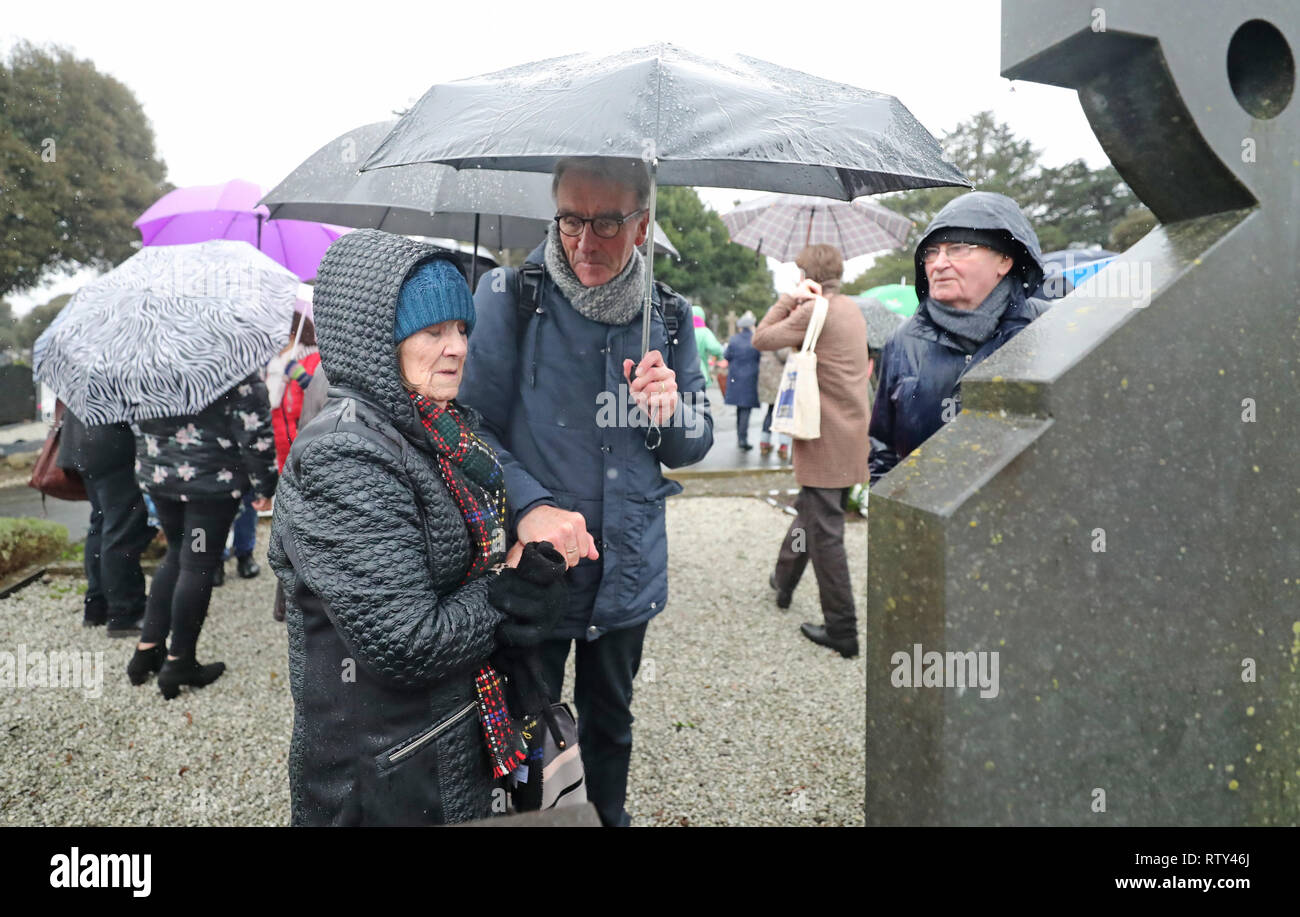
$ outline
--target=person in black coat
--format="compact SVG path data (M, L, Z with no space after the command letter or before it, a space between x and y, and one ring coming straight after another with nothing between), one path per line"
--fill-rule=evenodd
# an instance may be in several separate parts
M893 334L882 351L879 383L870 422L870 477L872 485L961 411L961 380L970 369L982 362L1049 308L1049 303L1034 296L1043 284L1044 271L1037 236L1013 200L992 192L970 192L951 201L936 216L915 249L916 292L920 301L915 314Z
M216 680L225 670L224 662L201 665L194 652L211 597L214 574L220 563L228 533L244 494L251 489L260 496L253 506L267 509L277 481L273 432L265 383L255 371L195 415L142 420L137 423L135 471L141 487L150 494L167 540L167 552L153 578L139 643L126 671L132 684L142 685L151 671L158 671L158 686L165 699L176 697L182 685L202 687Z
M518 764L519 740L498 698L499 676L488 658L501 649L523 650L540 645L567 604L563 557L544 541L507 552L504 476L494 453L475 433L479 415L456 400L476 312L468 287L443 250L375 230L358 230L336 241L322 261L313 299L319 347L330 388L325 408L300 430L283 469L267 557L285 592L294 723L288 764L293 825L432 825L484 818L503 810L502 777Z
M65 408L58 460L59 467L75 469L83 480L91 506L90 523L84 546L84 565L88 584L84 604L83 627L106 625L109 637L128 637L139 633L146 603L145 582L139 558L157 531L149 524L143 496L134 474L135 451L133 434L127 423L87 426L70 410Z
M735 406L737 410L737 436L739 450L748 451L754 447L748 442L748 427L752 409L759 406L758 387L760 353L752 344L753 331L756 323L753 315L747 311L737 322L738 331L729 340L723 353L728 363L727 389L724 398L726 404Z

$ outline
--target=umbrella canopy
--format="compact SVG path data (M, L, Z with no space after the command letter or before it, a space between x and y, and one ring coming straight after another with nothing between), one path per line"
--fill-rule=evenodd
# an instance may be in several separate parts
M163 196L132 224L140 230L145 247L196 243L216 239L238 240L248 242L305 280L314 278L321 257L332 242L347 231L347 227L297 220L271 220L268 209L257 205L262 190L254 183L237 179L221 184L179 188Z
M918 299L915 287L904 284L887 284L870 289L861 294L861 299L873 298L885 305L890 310L906 318L913 315L918 305Z
M407 168L357 172L356 164L390 133L397 123L396 119L366 125L341 135L316 151L261 200L273 219L311 220L410 235L478 241L492 249L531 248L541 240L555 214L550 176L532 172L460 171L445 165L422 163ZM657 223L655 229L655 251L680 257Z
M861 195L894 190L951 185L970 186L958 169L943 159L939 144L895 97L825 80L743 55L714 61L664 43L604 57L586 53L537 62L431 88L367 159L361 171L426 162L493 169L550 172L561 158L572 156L635 158L648 162L651 180L650 221L655 220L654 184L747 188L851 200ZM648 349L653 271L647 270L643 297L642 352Z
M715 61L662 43L604 57L583 53L528 64L431 88L369 157L362 171L425 161L494 169L550 172L559 157L588 156L657 159L657 182L669 185L731 187L814 195L845 200L885 191L949 185L969 186L959 170L943 159L939 144L895 97L822 79L741 54Z
M221 240L188 245L147 247L76 293L33 346L34 377L50 386L87 425L197 413L274 355L285 345L299 287L298 277L243 242Z
M747 202L721 216L730 234L732 241L782 262L792 262L804 247L811 244L828 244L838 249L844 259L899 247L905 242L913 224L907 218L871 201L859 200L848 202L808 196L772 194Z
M859 307L866 321L868 345L870 349L880 350L897 329L907 319L888 307L878 299L866 295L857 297Z

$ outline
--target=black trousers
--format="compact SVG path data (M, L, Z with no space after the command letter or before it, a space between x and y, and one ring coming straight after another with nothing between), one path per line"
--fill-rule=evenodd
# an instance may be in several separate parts
M802 487L795 501L796 517L792 522L779 551L775 577L778 590L793 593L810 559L815 572L827 634L834 639L857 638L857 622L844 539L845 511L849 488L824 488Z
M633 716L630 711L634 678L639 668L647 623L635 627L607 632L594 641L549 640L542 643L543 674L552 698L560 699L570 643L576 643L574 699L576 704L579 744L585 772L587 797L596 807L603 825L624 827L632 824L625 803L632 744Z
M84 566L88 584L85 599L87 617L104 613L119 619L138 619L146 607L145 579L140 566L140 558L156 531L148 524L146 507L131 463L105 474L83 478L91 506L90 522L84 548Z
M141 643L159 643L170 634L169 654L178 657L192 656L210 602L213 572L220 563L229 530L240 504L236 498L185 502L155 495L154 503L167 540L167 552L153 579L140 639Z

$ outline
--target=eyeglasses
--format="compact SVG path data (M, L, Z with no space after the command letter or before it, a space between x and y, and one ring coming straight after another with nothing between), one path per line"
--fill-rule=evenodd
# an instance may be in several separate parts
M946 251L946 255L950 261L959 261L971 257L977 250L987 248L987 246L968 243L943 243L938 246L928 246L921 251L922 260L924 264L929 264L935 261L939 256L941 249Z
M625 222L646 211L644 207L621 217L602 216L591 218L584 218L574 215L556 215L555 220L561 233L570 237L577 237L581 235L586 224L591 224L592 229L598 237L606 239L615 238L620 232Z

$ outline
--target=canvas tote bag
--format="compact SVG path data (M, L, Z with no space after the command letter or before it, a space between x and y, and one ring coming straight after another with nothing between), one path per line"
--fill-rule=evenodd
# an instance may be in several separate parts
M783 372L771 429L778 433L789 435L795 439L812 440L820 437L820 407L815 346L825 321L829 304L825 297L817 297L801 349L788 357Z

